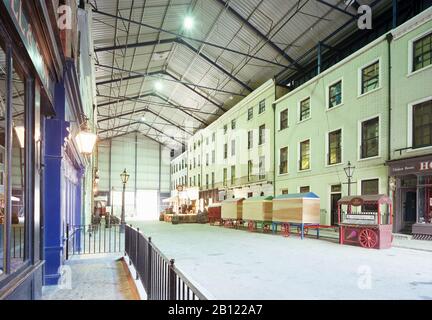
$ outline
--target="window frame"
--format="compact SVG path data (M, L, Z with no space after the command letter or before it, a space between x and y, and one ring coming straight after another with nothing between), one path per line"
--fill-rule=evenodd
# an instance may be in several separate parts
M408 41L408 70L407 75L408 77L415 74L419 73L430 68L432 68L432 64L422 68L415 71L414 70L414 43L423 38L432 34L432 30L429 30L413 38Z
M358 69L358 98L360 98L367 95L382 89L383 74L382 65L382 58L381 56L377 58L362 66ZM378 77L378 87L369 91L365 92L363 92L363 70L375 64L378 63L379 72Z
M248 133L248 150L254 149L253 148L253 144L254 140L253 133L254 131L253 130L249 130Z
M249 109L248 107L247 114L247 121L251 121L253 119L254 115L254 107L250 107Z
M432 96L429 96L422 99L417 100L408 104L407 113L408 111L407 122L408 120L407 129L407 147L410 148L406 150L407 153L420 151L432 149L432 146L428 146L419 148L414 148L413 145L414 134L413 133L414 126L413 117L413 112L414 106L423 103L427 102L432 100Z
M312 147L311 138L308 138L304 139L298 143L298 154L297 171L300 172L307 172L312 170ZM301 147L302 143L307 142L305 141L309 141L309 168L307 169L301 169L301 160L302 162Z
M326 145L325 143L326 150L326 159L325 161L326 167L331 167L340 165L344 163L344 142L343 133L344 131L342 127L326 132ZM340 131L340 162L332 164L331 165L329 161L330 159L330 134L337 132L338 131Z
M279 112L279 131L282 131L289 128L289 110L290 109L286 108ZM283 113L286 112L286 127L282 128L282 113Z
M279 148L279 153L278 162L279 166L278 175L281 176L289 174L289 146L283 146ZM282 149L286 149L287 153L286 160L286 172L281 172L282 163L281 162L282 156L281 158L282 153Z
M301 123L311 119L312 117L311 99L311 96L308 96L298 101L298 117L297 119L298 123ZM302 119L302 112L301 107L302 109L302 103L306 101L309 100L309 117L304 119Z
M261 100L258 104L258 115L260 115L264 113L265 113L266 109L266 99Z
M266 126L267 125L263 124L259 126L258 133L258 146L262 146L266 144ZM264 130L261 129L263 128Z
M380 158L381 156L381 114L377 114L360 120L358 122L358 161L365 161ZM363 123L372 120L376 118L378 118L378 155L372 157L362 158L363 146Z
M344 104L344 84L343 77L342 77L330 83L326 86L326 111L328 111L336 109ZM335 106L331 107L330 106L330 88L340 82L341 84L341 103Z

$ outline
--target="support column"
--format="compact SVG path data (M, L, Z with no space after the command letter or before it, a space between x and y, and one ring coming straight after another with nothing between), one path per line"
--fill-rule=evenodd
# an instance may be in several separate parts
M55 97L56 105L55 107L57 114L56 118L45 120L45 148L44 161L45 165L44 172L44 221L45 227L44 231L45 245L44 249L45 253L44 285L56 285L60 277L59 269L63 261L63 245L62 204L62 151L67 123L64 121L65 99L65 92L62 84L57 84L56 88Z

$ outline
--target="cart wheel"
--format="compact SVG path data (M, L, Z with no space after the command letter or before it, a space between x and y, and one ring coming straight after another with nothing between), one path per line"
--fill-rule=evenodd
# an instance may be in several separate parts
M290 225L288 224L282 224L281 228L282 234L285 237L289 237L290 235Z
M370 229L364 229L360 232L359 239L360 245L365 248L374 248L377 244L378 240L378 236L376 232L374 230Z
M249 221L248 224L248 229L251 233L252 232L255 230L255 223L253 221Z
M306 235L308 235L308 230L309 232L308 228L304 228L303 230L303 234ZM299 236L301 236L301 227L297 227L297 231Z

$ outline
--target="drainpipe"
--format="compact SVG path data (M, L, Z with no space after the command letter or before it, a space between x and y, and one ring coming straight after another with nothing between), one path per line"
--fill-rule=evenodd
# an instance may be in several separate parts
M387 149L388 147L387 154L387 161L391 161L391 137L392 125L391 127L392 121L392 57L391 46L393 39L393 35L390 31L386 37L387 42L388 58L388 69L387 67L388 73L388 130ZM393 193L391 196L390 180L390 176L388 173L387 193L392 199L394 205L395 201L394 202L395 197ZM393 227L393 231L395 231L394 226ZM395 213L393 210L393 216ZM395 221L394 217L392 221Z
M273 114L273 168L274 172L273 177L273 195L275 198L276 194L276 147L276 104L274 103L272 104ZM275 102L277 99L277 85L275 82Z

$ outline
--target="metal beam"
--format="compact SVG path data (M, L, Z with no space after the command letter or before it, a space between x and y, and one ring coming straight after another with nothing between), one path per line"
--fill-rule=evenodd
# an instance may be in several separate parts
M171 31L162 28L156 27L137 21L136 21L112 14L95 9L91 10L97 14L103 15L112 18L121 20L130 23L146 27L150 29L169 34L178 37L200 43L217 48L223 50L237 54L253 59L264 62L284 68L290 67L279 63L262 58L236 50L212 43L195 38L187 36ZM292 69L297 70L296 67Z
M112 79L101 81L96 83L96 86L109 84L122 81L126 81L135 79L139 79L144 77L147 76L151 77L162 73L159 71L155 71L157 72L148 72L145 76L143 75L137 75Z
M350 16L353 18L355 18L358 16L353 14L352 14L341 8L337 6L327 2L323 0L315 0L318 2L325 5L330 7L340 12Z
M276 51L292 64L298 69L302 69L302 66L300 65L282 49L273 42L265 35L247 20L231 7L230 7L228 3L222 0L215 0L218 2L223 6L227 8L227 10L252 30L269 45Z
M227 94L239 96L246 97L246 95L241 93L224 90L212 87L205 86L180 80L167 73L165 70L156 71L151 73L146 73L130 70L125 69L112 66L104 65L98 63L94 66L99 67L126 73L130 74L134 74L138 77L134 77L136 78L154 77L160 80L168 81L178 83L189 85L208 90L213 91L219 92ZM164 75L168 75L172 79L166 79L162 77L156 77L157 74ZM111 81L110 83L119 81L130 80L131 79L125 78L120 78L115 81Z
M168 146L153 138L139 131L135 130L136 131L127 132L116 135L109 137L103 138L98 141L102 141L100 142L110 140L112 139L121 137L135 133L136 133L140 134L149 139L161 145L168 147Z
M199 56L211 65L226 75L246 89L251 92L254 90L251 87L236 77L231 73L208 57L208 56L204 54L200 51L184 40L178 37L171 39L166 39L159 41L153 41L137 43L120 45L100 48L95 49L95 53L96 52L110 51L120 49L135 48L148 46L152 46L160 44L175 43L184 46ZM140 77L134 76L135 77L139 78ZM99 83L96 84L99 85Z

